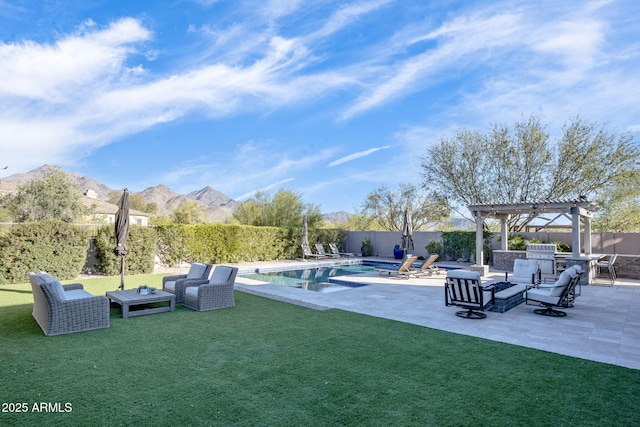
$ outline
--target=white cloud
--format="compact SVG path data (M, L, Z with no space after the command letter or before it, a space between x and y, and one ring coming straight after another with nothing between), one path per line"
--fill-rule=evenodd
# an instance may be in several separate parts
M332 167L352 161L360 158L365 157L376 152L390 148L390 146L381 146L383 147L378 147L365 150L348 155L331 162L326 166Z

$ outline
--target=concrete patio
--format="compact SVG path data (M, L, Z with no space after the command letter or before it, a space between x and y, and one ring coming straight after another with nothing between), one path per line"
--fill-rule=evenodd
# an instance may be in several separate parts
M640 282L620 279L612 286L591 285L582 287L574 308L564 309L567 314L565 318L551 318L534 314L535 306L522 304L504 313L488 312L487 319L477 320L461 319L454 314L460 307L446 307L444 303L444 274L424 278L404 279L383 277L374 272L352 276L342 276L341 280L368 284L366 286L325 293L316 292L265 283L240 277L236 281L236 289L319 309L339 309L413 324L445 331L467 335L635 369L640 368ZM238 265L241 272L253 272L256 268L265 269L296 266L302 268L331 263L295 261L261 263L243 263ZM504 272L492 271L482 281L497 280L504 277Z

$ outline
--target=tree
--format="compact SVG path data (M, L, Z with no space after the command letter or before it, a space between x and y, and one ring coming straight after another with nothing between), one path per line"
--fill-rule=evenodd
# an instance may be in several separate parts
M7 196L3 201L6 208L11 214L15 222L30 222L48 220L59 220L69 223L75 222L79 218L90 213L88 208L83 205L78 187L65 172L58 168L54 167L45 175L44 179L30 182L19 187L16 194Z
M207 222L206 213L202 204L194 200L186 200L173 212L173 219L176 224L201 224Z
M404 219L404 212L406 208L410 209L413 231L419 231L423 226L442 220L448 216L448 210L446 206L432 202L424 191L420 191L414 184L400 184L398 190L388 188L384 185L369 194L362 206L361 215L377 222L382 229L389 231L401 231Z
M234 212L233 217L241 224L260 226L293 227L298 227L302 224L303 218L306 214L308 227L313 228L317 227L322 221L322 217L319 207L314 204L305 204L302 200L301 195L293 191L280 189L272 197L269 193L262 191L257 192L254 199L251 199L241 204Z
M526 201L557 200L574 199L581 195L603 205L602 213L607 215L606 196L612 189L629 180L638 180L639 174L637 159L640 154L640 149L630 134L610 135L602 125L586 123L579 118L564 126L562 137L556 141L552 141L537 117L532 117L517 123L512 127L495 125L489 133L483 134L468 130L459 130L451 138L443 137L437 144L430 148L422 163L424 186L431 189L432 198L471 219L465 209L469 204L488 203L516 203ZM518 231L527 220L516 215L508 222L511 231Z
M158 211L158 204L151 202L147 202L143 195L139 193L134 194L130 194L129 198L130 204L130 208L136 210L154 215L156 215ZM109 193L109 202L117 205L122 195L122 192L115 190Z

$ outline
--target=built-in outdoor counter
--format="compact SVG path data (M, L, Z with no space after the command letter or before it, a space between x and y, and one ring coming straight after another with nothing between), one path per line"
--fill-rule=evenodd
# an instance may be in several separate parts
M582 269L583 273L579 283L582 285L588 285L594 282L597 273L596 268L596 263L607 255L601 254L596 254L582 255L576 259L570 254L559 253L561 254L556 254L556 271L561 271L575 265L579 265ZM564 268L560 267L564 263Z

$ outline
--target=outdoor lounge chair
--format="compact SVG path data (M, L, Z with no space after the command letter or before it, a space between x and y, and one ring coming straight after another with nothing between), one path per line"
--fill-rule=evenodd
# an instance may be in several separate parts
M235 306L234 295L234 284L238 271L238 267L220 266L216 266L209 280L195 286L192 284L198 281L191 281L191 285L185 289L183 305L194 310L203 311Z
M192 264L187 274L167 276L163 277L163 290L175 294L176 298L176 303L181 303L184 299L184 291L186 287L199 283L206 282L209 278L210 273L211 275L212 264L192 263Z
M408 273L410 272L413 267L413 263L417 260L417 256L406 256L399 266L377 267L374 269L381 275L386 274L390 276L391 274L395 274L405 278L409 277Z
M445 306L455 305L466 309L455 313L459 317L471 319L479 319L486 318L486 314L482 312L494 302L494 290L492 286L483 287L481 281L479 272L462 270L452 270L447 273L445 285Z
M331 257L333 258L338 257L341 255L336 255L332 253L330 254L326 252L323 245L319 243L317 243L316 245L315 243L316 251L319 254L317 255L322 255L326 257Z
M541 278L541 269L540 271L538 260L534 259L515 259L512 276L508 278L508 273L505 274L505 281L513 283L529 285L534 286L540 282Z
M83 289L83 285L79 283L63 285L54 277L44 272L39 273L29 272L29 278L31 283L34 301L34 305L32 315L46 336L51 336L110 327L110 304L107 296L94 296Z
M317 259L322 258L326 258L327 256L328 255L324 255L313 253L308 245L302 244L301 245L303 252L303 259L306 258L315 258Z
M344 257L352 257L357 255L353 253L340 252L336 244L334 243L329 243L330 251L331 249L332 254Z
M545 308L535 309L534 313L547 316L558 317L563 317L567 315L566 312L555 310L554 307L571 307L575 298L575 288L581 279L582 271L580 266L574 265L561 273L557 281L552 284L539 284L537 288L528 289L525 293L525 302L529 305L533 304L542 306Z
M433 263L437 260L439 254L432 254L424 260L422 264L419 267L410 269L409 273L403 273L413 277L417 277L432 276L434 272L439 275L440 273L447 270L439 268L439 267Z

